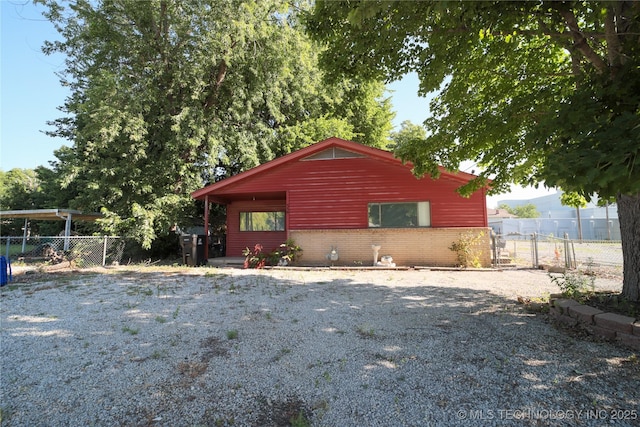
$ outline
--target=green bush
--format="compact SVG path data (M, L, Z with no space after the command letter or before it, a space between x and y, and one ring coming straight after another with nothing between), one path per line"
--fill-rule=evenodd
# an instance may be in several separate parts
M570 298L574 298L586 294L593 293L595 288L595 276L582 273L578 271L579 272L566 272L560 275L554 275L549 272L550 281L559 287L563 295Z
M470 232L460 235L460 238L449 246L449 249L457 254L457 259L459 267L470 267L479 268L483 266L480 259L481 251L479 245L485 232L481 232L477 234Z
M260 243L256 244L252 250L247 247L242 252L245 257L244 268L262 268L266 265L279 265L284 266L292 264L301 256L302 250L292 239L288 239L285 243L281 244L278 249L276 249L268 253L264 252L264 247Z

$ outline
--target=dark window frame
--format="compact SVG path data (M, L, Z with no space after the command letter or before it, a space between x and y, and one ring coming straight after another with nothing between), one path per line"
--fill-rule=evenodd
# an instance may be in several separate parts
M239 214L239 232L280 232L285 231L286 225L286 216L285 211L241 211ZM271 225L273 228L268 228L256 229L256 228L260 222L263 222L265 226ZM259 214L263 214L267 216L267 218L262 219L253 217Z
M431 227L431 208L430 201L422 200L424 201L396 202L370 202L367 206L368 224L369 228L427 228ZM415 207L415 215L411 211L411 207Z

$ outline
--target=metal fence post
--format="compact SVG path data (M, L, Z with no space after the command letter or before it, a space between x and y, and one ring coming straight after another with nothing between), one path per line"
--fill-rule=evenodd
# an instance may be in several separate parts
M25 218L23 235L22 246L21 252L24 253L26 250L26 244L28 233L28 218Z
M71 235L71 228L72 214L68 212L65 223L65 236L63 248L64 252L69 250L70 242L69 236Z
M494 267L497 267L498 263L497 254L497 241L496 234L492 229L490 234L491 238L492 246L493 259L493 263L492 263Z
M103 249L102 266L104 267L106 263L107 247L108 238L105 234L104 238Z
M531 236L531 240L532 242L531 247L532 263L533 268L538 268L539 263L538 254L538 245L537 234L535 231Z
M568 233L565 232L563 242L565 258L565 268L570 268L571 264L571 254L569 248L569 237Z

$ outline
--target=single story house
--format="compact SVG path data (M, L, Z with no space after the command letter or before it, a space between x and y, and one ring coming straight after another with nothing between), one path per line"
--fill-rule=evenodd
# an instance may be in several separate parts
M260 244L267 250L274 249L290 238L303 249L301 265L372 265L374 261L373 246L379 246L379 256L391 256L395 264L405 266L449 266L457 264L457 254L448 248L463 236L479 236L480 261L485 267L491 264L485 188L467 198L460 196L455 190L476 176L462 172L453 173L443 170L439 179L434 180L427 176L418 178L413 175L410 164L405 164L389 152L334 137L314 144L193 192L191 197L205 201L205 219L208 215L210 203L225 204L227 233L226 256L233 257L242 256L242 250Z

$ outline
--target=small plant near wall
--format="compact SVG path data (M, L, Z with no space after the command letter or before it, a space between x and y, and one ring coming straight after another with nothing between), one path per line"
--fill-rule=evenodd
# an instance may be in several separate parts
M586 298L595 293L595 275L592 268L593 264L593 260L589 259L587 263L587 269L584 271L566 272L560 275L548 274L552 283L558 286L565 297L579 299Z
M247 247L242 252L245 257L244 268L255 268L259 269L264 267L266 263L267 258L267 254L263 253L263 246L259 243L254 246L253 250L251 250Z
M283 243L281 244L279 248L272 252L271 252L269 257L272 265L279 265L284 266L292 264L298 259L299 259L302 253L301 247L297 245L293 239L288 239Z
M460 235L460 238L449 246L449 249L457 254L457 259L459 267L471 267L478 268L482 267L481 259L480 259L482 251L479 244L484 236L484 232L480 232L476 234L471 232Z
M292 239L288 239L285 243L281 244L279 248L267 253L264 250L263 245L257 243L252 250L247 247L242 252L245 257L244 268L255 268L259 269L264 267L267 265L275 265L284 266L293 264L302 255L302 250Z
M549 276L552 283L558 286L565 297L572 298L578 298L586 294L593 293L594 287L594 277L587 276L580 272L567 272L560 275L553 275L549 272Z

